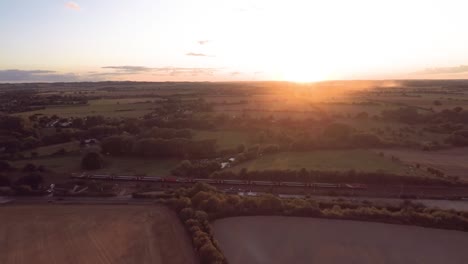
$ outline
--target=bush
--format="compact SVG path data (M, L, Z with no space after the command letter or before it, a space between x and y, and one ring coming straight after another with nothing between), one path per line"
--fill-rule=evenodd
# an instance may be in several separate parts
M9 186L11 185L11 181L10 180L7 176L3 175L0 175L0 186Z
M12 167L9 162L2 160L0 160L0 171L7 171L12 169Z
M43 176L39 174L29 174L29 175L21 177L16 181L16 185L25 185L29 186L33 189L38 189L39 185L43 182Z
M102 168L102 164L103 162L100 154L96 152L89 152L83 157L81 163L81 167L86 170L95 170L100 169Z

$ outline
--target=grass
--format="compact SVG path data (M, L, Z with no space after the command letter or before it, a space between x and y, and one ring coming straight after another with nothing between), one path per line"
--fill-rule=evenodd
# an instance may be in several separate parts
M400 174L406 173L406 166L397 162L393 162L387 158L381 157L371 151L363 150L320 150L322 151L302 152L285 152L266 155L254 160L239 164L230 169L234 171L239 171L243 168L250 170L287 169L294 170L305 169L326 171L331 170L342 171L351 170L371 172L378 171Z
M39 157L44 156L48 156L53 154L62 149L62 148L66 150L66 152L74 152L79 151L80 147L78 141L71 141L73 142L68 142L60 144L56 144L47 146L39 147L38 148L26 151L24 151L21 153L27 157L33 152L37 153Z
M206 131L198 130L200 131L195 131L194 140L216 139L219 148L223 149L230 148L235 148L240 144L244 144L247 146L250 140L249 134L245 132L233 131L229 130L219 131Z
M35 114L53 115L58 114L62 117L82 117L94 115L102 115L108 117L124 117L133 118L140 117L148 113L156 106L152 103L144 102L147 100L127 98L128 99L108 99L90 100L87 105L71 105L51 106L47 106L46 109L20 113L16 115L27 116Z

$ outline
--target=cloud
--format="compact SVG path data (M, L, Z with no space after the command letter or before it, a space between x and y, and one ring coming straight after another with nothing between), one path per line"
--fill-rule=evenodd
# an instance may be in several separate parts
M24 70L14 69L0 70L0 82L9 82L13 83L18 82L71 82L94 81L121 80L133 80L148 79L148 76L156 76L161 77L160 79L167 80L176 77L184 79L194 79L191 77L198 77L202 78L215 75L218 72L223 68L208 68L186 67L157 67L135 66L104 66L102 71L90 71L78 74L74 73L64 73L47 70Z
M58 73L54 71L42 70L26 70L10 69L5 70L0 70L0 82L65 82L84 81L78 75L71 73Z
M197 41L199 43L197 44L204 45L210 42L209 40L201 40Z
M232 72L230 74L231 76L240 75L241 73L237 71Z
M468 73L468 65L458 65L460 66L448 67L442 67L426 68L425 70L418 72L415 73L420 74L453 74L464 73Z
M70 1L66 3L65 2L65 6L69 9L76 10L76 11L80 11L81 9L79 5L76 2Z
M128 73L138 73L150 71L153 69L148 67L142 66L105 66L100 68L106 69L110 69L115 70L119 72Z
M194 68L174 67L162 67L158 68L152 68L155 73L154 75L161 76L187 76L187 75L191 76L208 75L212 75L217 71L220 69L216 68Z
M190 52L185 54L187 55L185 56L192 56L201 57L205 57L209 55L207 55L202 53L198 53Z
M93 74L96 76L129 75L134 74L147 73L151 73L155 76L191 76L208 75L212 75L220 68L200 68L178 67L157 67L133 66L106 66L102 69L108 69L115 70L112 72L106 72Z

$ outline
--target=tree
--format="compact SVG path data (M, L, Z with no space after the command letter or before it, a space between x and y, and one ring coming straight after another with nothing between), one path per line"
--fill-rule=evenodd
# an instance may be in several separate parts
M8 161L0 160L0 171L6 171L11 170L12 167L11 167L10 163L6 162Z
M10 186L11 182L9 178L8 177L4 175L0 175L0 186Z
M43 182L43 178L42 175L34 173L24 176L18 179L16 183L18 185L27 185L31 187L33 189L37 189L42 182Z
M348 138L352 130L353 129L349 126L345 124L337 123L333 123L326 127L323 132L323 135L330 138L337 140L343 140Z
M86 170L96 170L102 168L102 158L100 154L96 152L88 152L83 158L81 162L81 167Z

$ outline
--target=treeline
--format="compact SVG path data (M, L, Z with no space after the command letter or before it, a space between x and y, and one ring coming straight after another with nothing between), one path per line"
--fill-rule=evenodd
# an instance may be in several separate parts
M216 140L211 140L193 141L188 139L182 138L163 139L159 138L138 138L131 136L112 136L104 139L101 145L103 153L118 156L131 156L150 157L171 158L175 157L180 158L201 158L212 157L216 155Z
M431 123L435 124L444 122L468 124L468 111L463 109L464 108L458 106L452 109L445 109L439 112L431 112L423 114L419 113L417 107L403 107L393 110L385 110L381 112L381 116L383 120L388 121L395 121L409 124L422 123Z
M403 184L426 185L448 185L460 183L458 181L442 178L435 178L412 176L404 176L381 172L363 172L351 170L349 171L323 171L302 169L298 170L273 170L249 171L244 168L238 173L231 171L217 171L210 175L211 178L218 179L231 179L248 180L271 181L275 181L318 182L341 183L355 183L378 184Z
M395 224L414 225L426 227L468 231L468 213L427 208L421 205L410 202L404 202L397 206L379 206L366 202L328 201L319 202L312 199L281 199L272 195L265 195L258 197L247 197L222 193L218 191L212 186L198 183L191 188L177 190L175 198L163 200L176 211L192 238L193 245L200 258L201 263L228 263L215 239L209 221L221 218L240 216L273 215L288 216L311 217L335 219L382 222Z

